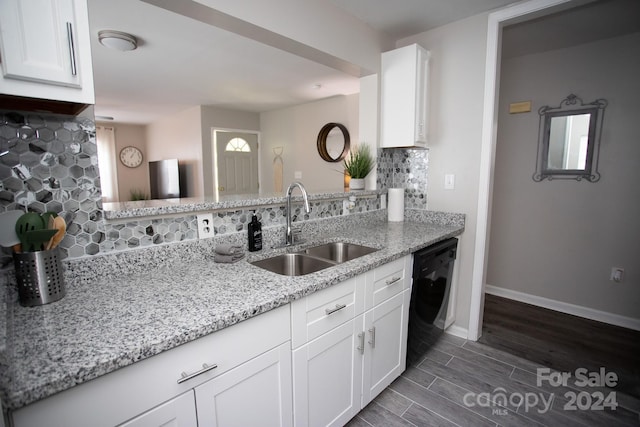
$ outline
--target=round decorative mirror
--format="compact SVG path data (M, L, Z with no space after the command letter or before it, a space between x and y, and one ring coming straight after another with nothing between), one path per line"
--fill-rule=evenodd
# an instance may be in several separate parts
M322 127L318 135L317 142L317 149L322 159L328 162L340 162L345 158L350 148L350 137L347 128L341 124L337 123L328 123Z

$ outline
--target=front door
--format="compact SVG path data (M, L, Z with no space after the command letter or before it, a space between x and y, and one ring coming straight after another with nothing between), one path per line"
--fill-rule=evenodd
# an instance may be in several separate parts
M257 194L259 189L258 180L258 134L233 131L214 130L217 161L216 167L217 187L218 195L241 194Z

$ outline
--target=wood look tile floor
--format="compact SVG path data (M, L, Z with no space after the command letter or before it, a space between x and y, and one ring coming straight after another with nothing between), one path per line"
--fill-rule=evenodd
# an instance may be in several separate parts
M468 341L448 334L423 334L419 357L404 373L349 422L349 427L441 426L640 426L640 399L637 395L640 337L639 333L523 304L486 295L483 337L479 342ZM575 369L585 367L590 373L597 372L600 365L619 374L620 382L613 388L575 386ZM538 369L548 367L555 371L572 373L565 386L552 386L547 380L538 385ZM613 392L619 406L614 410L578 409L592 407L600 397ZM570 399L574 396L579 397L574 406ZM507 397L506 402L499 397L501 392ZM520 397L532 403L519 402ZM539 333L544 328L548 333Z

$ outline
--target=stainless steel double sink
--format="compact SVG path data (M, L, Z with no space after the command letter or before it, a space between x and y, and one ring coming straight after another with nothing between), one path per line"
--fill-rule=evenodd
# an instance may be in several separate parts
M351 243L339 242L331 242L307 248L298 252L282 254L261 260L251 262L251 264L275 273L288 276L299 276L308 274L349 261L362 256L369 254L378 250L378 249Z

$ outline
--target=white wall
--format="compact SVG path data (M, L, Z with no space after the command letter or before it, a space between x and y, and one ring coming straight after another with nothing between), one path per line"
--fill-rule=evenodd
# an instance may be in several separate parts
M358 110L359 94L340 96L287 108L260 113L260 125L263 157L261 179L261 189L265 192L272 192L274 187L273 170L273 147L283 146L283 185L285 189L294 180L300 180L307 190L315 192L324 190L339 191L343 190L343 167L341 162L332 163L322 160L317 151L317 136L323 126L330 122L342 123L348 130L352 144L357 144L359 139L359 119ZM302 172L302 179L294 179L295 170Z
M428 209L434 210L466 213L466 225L464 234L460 238L457 266L458 270L456 311L455 325L464 329L468 329L478 196L479 164L481 142L485 61L488 14L481 14L440 27L399 41L398 48L416 42L431 52L430 71L430 134L427 195ZM455 190L444 190L444 173L455 173Z
M637 189L640 178L640 146L638 142L640 110L638 99L640 92L640 33L535 55L529 55L504 61L502 67L491 230L487 283L494 286L619 315L640 319L640 274L638 270L640 250L640 194ZM569 181L534 182L531 177L535 169L538 129L538 108L544 105L556 106L570 93L578 94L586 103L604 97L609 103L604 116L599 170L603 178L597 183ZM527 100L533 101L532 113L508 115L508 103ZM626 280L620 284L609 281L610 270L614 265L626 268Z
M378 147L378 125L380 113L380 105L378 74L374 74L360 79L360 88L358 112L359 116L358 122L359 126L359 143L369 145L371 153L377 153ZM377 189L377 173L376 168L365 178L365 189Z
M379 53L392 47L392 40L383 33L376 31L366 24L330 2L322 0L307 0L303 1L293 0L246 0L239 2L223 0L198 0L198 2L239 19L246 21L285 37L281 39L265 34L254 28L248 28L241 23L233 22L220 16L216 18L229 29L242 35L306 57L328 66L341 67L340 60L362 68L363 73L359 77L377 72L380 64ZM308 47L295 46L299 43ZM350 70L342 70L354 74ZM337 60L333 61L327 55Z
M186 169L186 197L198 197L203 196L203 179L201 126L200 107L196 106L183 111L163 118L147 126L147 161L163 160L177 158L180 165Z

